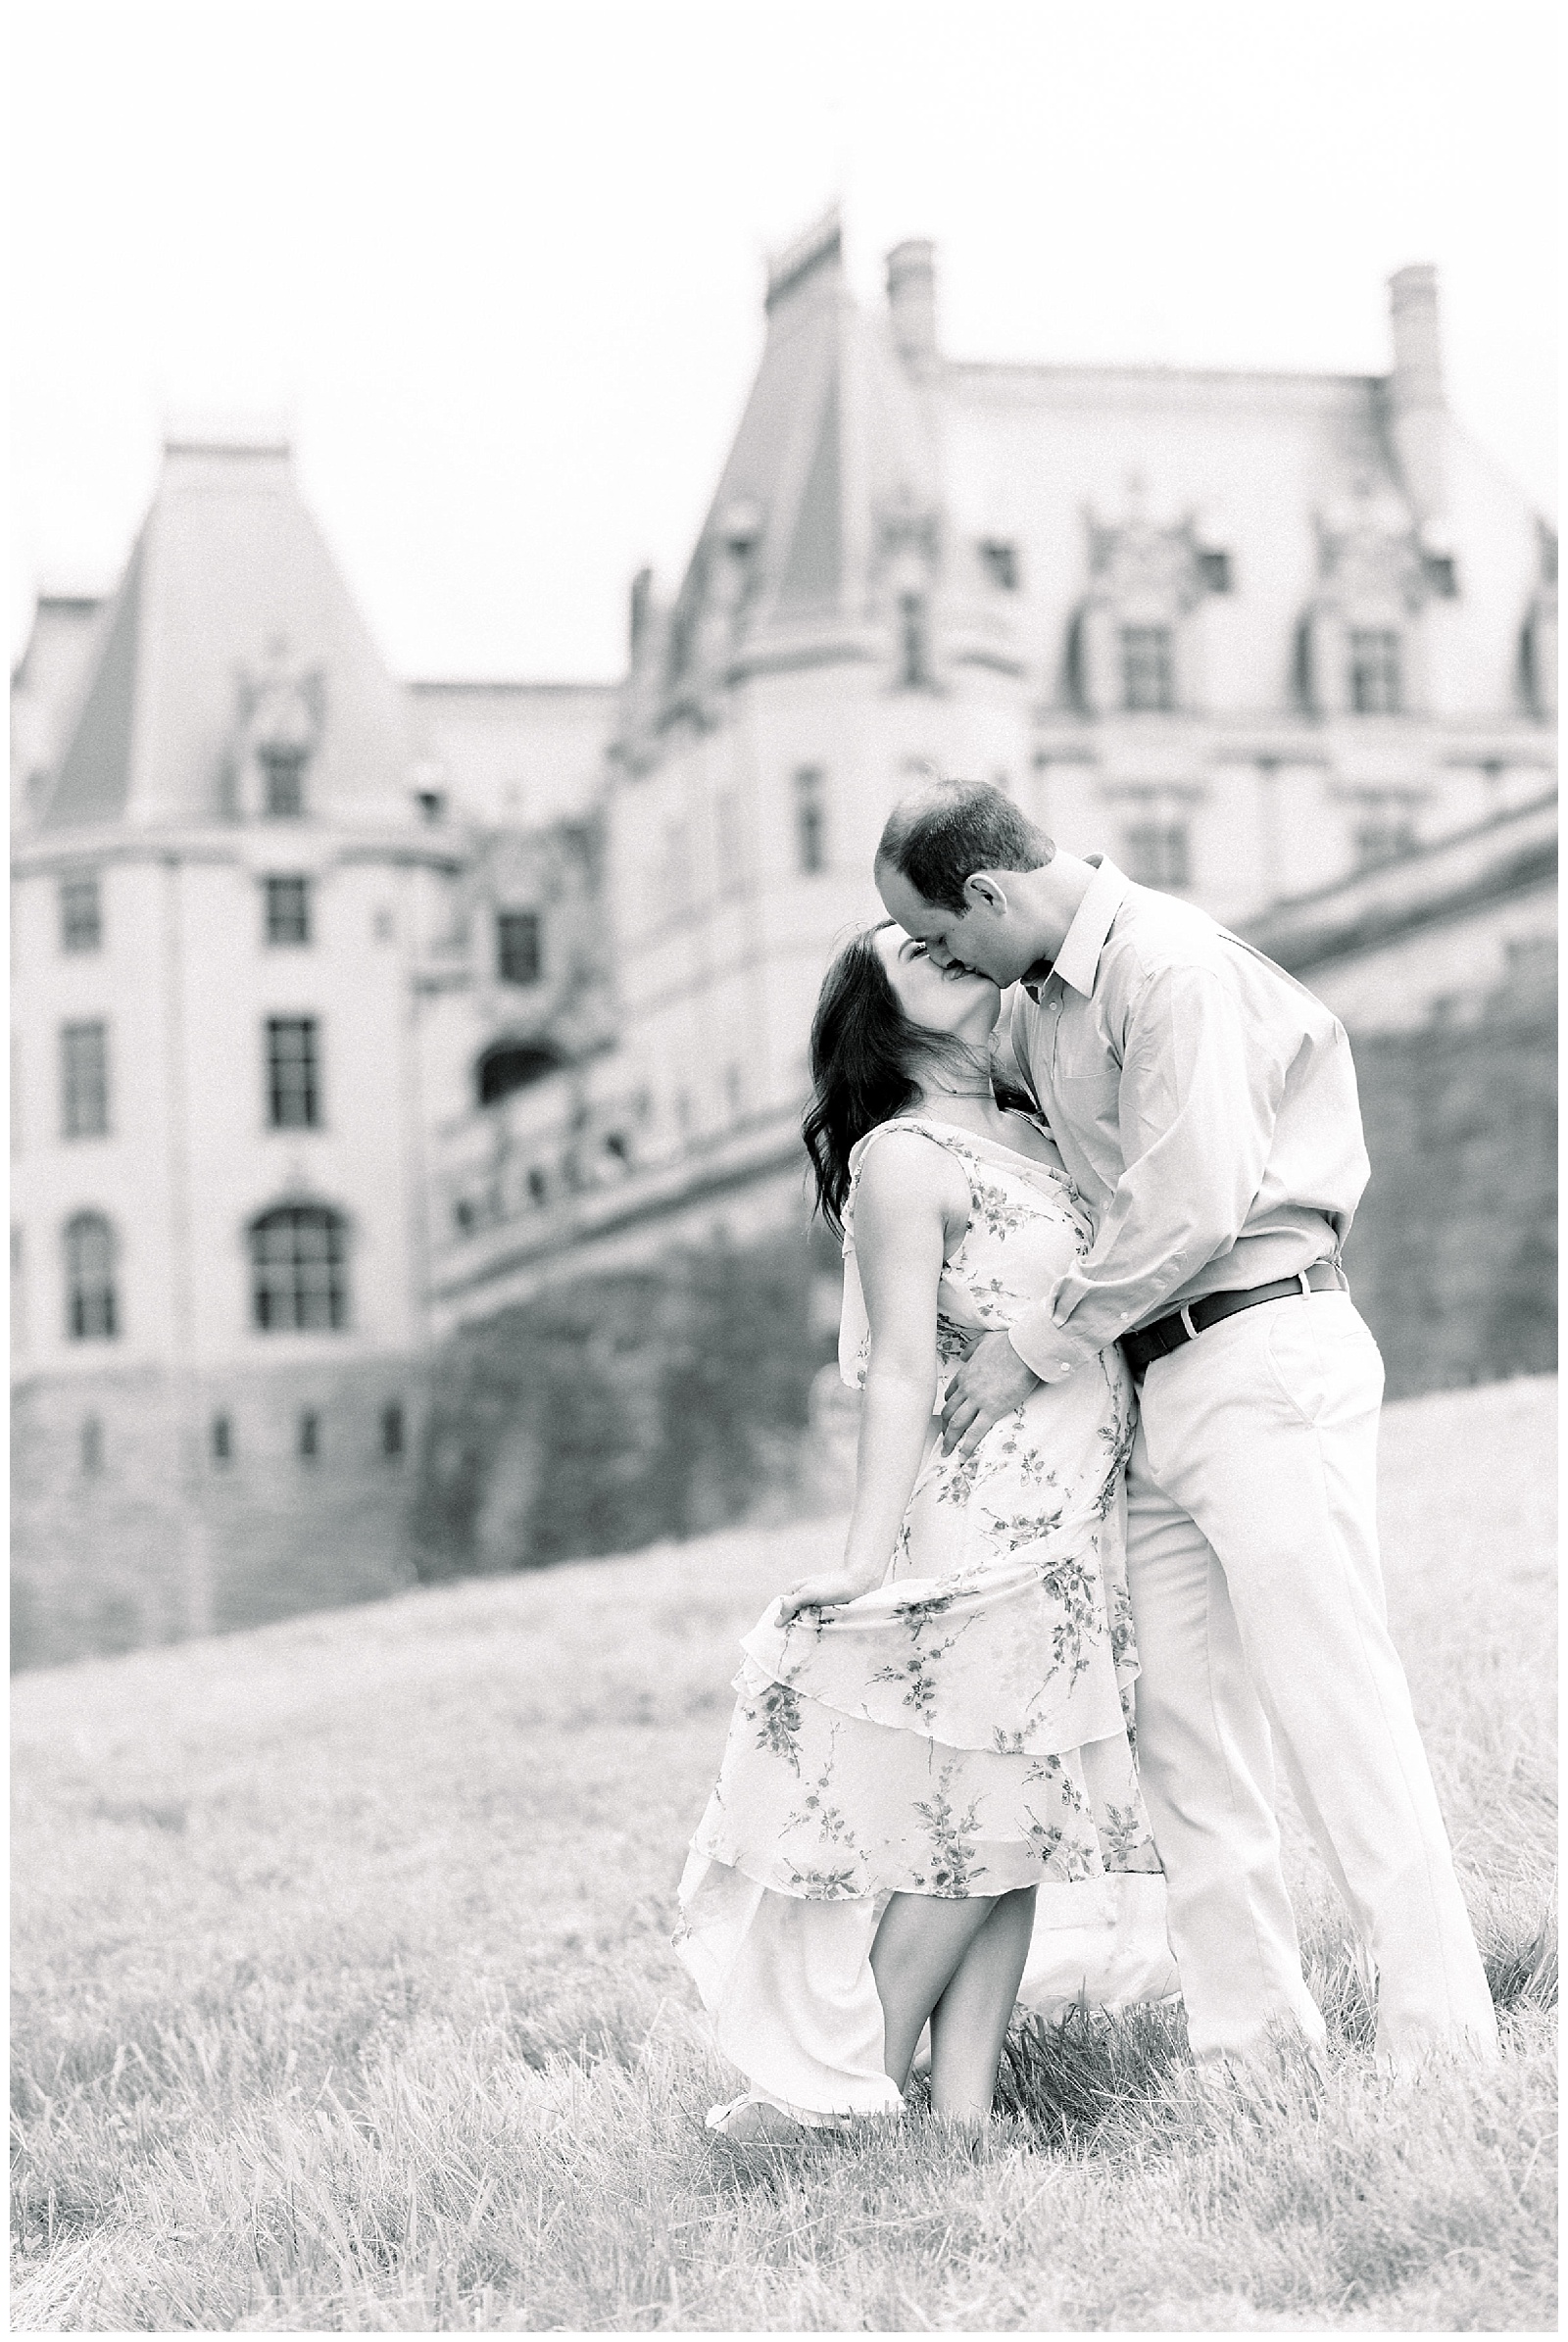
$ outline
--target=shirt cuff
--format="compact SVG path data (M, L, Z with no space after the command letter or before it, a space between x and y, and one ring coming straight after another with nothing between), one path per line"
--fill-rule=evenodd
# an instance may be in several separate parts
M1048 1304L1035 1306L1008 1329L1008 1338L1019 1359L1045 1384L1058 1383L1099 1353L1099 1345L1088 1345L1056 1324Z

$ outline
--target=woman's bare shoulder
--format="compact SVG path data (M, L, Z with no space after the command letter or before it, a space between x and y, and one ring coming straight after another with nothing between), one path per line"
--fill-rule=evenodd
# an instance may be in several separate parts
M917 1122L894 1117L871 1133L858 1169L857 1188L858 1202L876 1212L933 1206L948 1217L957 1203L967 1209L970 1183L952 1149Z

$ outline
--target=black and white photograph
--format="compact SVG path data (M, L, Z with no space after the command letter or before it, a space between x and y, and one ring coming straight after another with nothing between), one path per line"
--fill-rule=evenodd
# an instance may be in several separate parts
M20 0L10 10L12 2331L98 2333L1547 2333L1557 2331L1557 343L1561 15L1550 0Z

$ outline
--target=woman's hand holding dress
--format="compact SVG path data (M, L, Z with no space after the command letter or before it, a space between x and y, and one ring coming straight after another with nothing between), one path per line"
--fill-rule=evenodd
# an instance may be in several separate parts
M779 1622L787 1625L804 1609L821 1610L843 1606L870 1591L881 1582L881 1573L870 1575L844 1566L835 1571L822 1573L803 1581L779 1597Z

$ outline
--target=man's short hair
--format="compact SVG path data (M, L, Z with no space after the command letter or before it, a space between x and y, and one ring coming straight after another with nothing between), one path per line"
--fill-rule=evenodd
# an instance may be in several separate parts
M896 867L926 903L959 915L965 910L964 882L975 871L998 870L1027 871L1045 866L1055 856L1055 843L998 788L979 781L946 780L929 785L901 802L888 818L877 849L876 861Z

